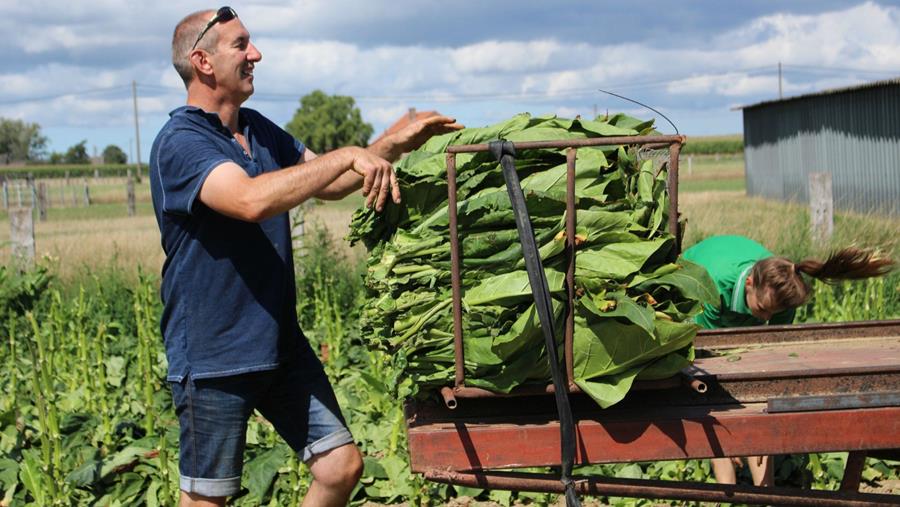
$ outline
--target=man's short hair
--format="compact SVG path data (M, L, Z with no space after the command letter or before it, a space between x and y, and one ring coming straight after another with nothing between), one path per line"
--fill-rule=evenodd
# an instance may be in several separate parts
M194 71L189 56L197 37L211 17L215 14L215 10L205 10L192 13L181 20L175 27L172 42L172 61L173 65L187 87L193 79ZM200 42L197 47L210 53L214 53L218 39L218 32L214 30L209 30Z

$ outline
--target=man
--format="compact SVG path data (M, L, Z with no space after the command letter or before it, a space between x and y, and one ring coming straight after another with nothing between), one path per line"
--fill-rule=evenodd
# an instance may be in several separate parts
M318 156L256 111L240 107L253 93L254 68L262 57L234 10L226 6L216 11L201 11L187 16L176 27L172 42L173 64L187 87L187 105L176 109L155 140L150 156L151 189L166 258L161 289L164 306L161 324L169 366L168 374L180 426L181 506L224 505L227 497L239 492L247 421L253 410L258 410L309 465L313 479L303 505L318 506L345 505L362 471L362 462L320 363L297 325L290 231L287 211L309 198L339 199L362 187L367 205L381 211L388 197L399 203L400 193L390 160L419 146L432 135L463 128L450 118L438 116L414 123L365 149L351 146Z

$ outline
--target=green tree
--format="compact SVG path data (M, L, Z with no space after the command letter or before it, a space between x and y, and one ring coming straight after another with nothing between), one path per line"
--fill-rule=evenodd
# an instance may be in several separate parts
M103 150L102 154L103 162L107 164L123 164L127 163L127 156L121 148L116 145L109 145Z
M68 149L63 158L64 163L69 164L90 164L90 158L86 149L86 140L84 140L72 146Z
M300 105L292 119L285 128L288 132L301 141L313 151L320 154L334 149L350 145L365 146L374 130L371 124L364 122L353 98L348 96L334 95L330 96L319 90L315 90L300 99Z
M0 118L0 162L21 161L28 161L40 159L43 155L48 139L41 135L39 124L29 123L19 120Z

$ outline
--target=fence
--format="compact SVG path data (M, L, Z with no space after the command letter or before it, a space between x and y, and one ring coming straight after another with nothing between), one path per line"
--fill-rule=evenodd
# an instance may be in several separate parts
M4 211L8 211L13 208L30 208L37 211L39 219L43 221L47 219L47 210L54 208L72 208L89 207L95 204L125 203L128 216L134 216L136 208L135 178L129 170L126 177L104 177L54 178L36 179L32 176L24 178L8 178L0 175L0 197Z

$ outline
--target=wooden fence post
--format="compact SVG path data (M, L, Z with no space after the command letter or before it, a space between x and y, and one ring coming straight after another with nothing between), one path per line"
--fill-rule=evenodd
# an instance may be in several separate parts
M134 179L133 178L132 171L129 169L127 173L127 177L126 188L127 192L128 212L128 216L134 216L136 212Z
M833 231L833 203L832 178L830 173L818 172L809 173L810 222L811 226L811 236L814 242L824 246L830 241Z
M306 205L308 204L304 202L292 209L289 213L293 253L297 257L302 257L305 253L303 250L304 246Z
M9 209L9 188L8 181L4 175L2 178L2 193L3 205L4 209Z
M11 227L12 259L12 264L21 272L31 269L34 265L35 250L34 231L34 224L33 209L25 207L16 207L9 210L9 214Z
M39 219L41 222L46 221L47 217L47 187L45 181L38 182L37 196L37 200L39 215Z
M89 185L87 177L83 177L83 192L84 206L88 208L91 204Z

